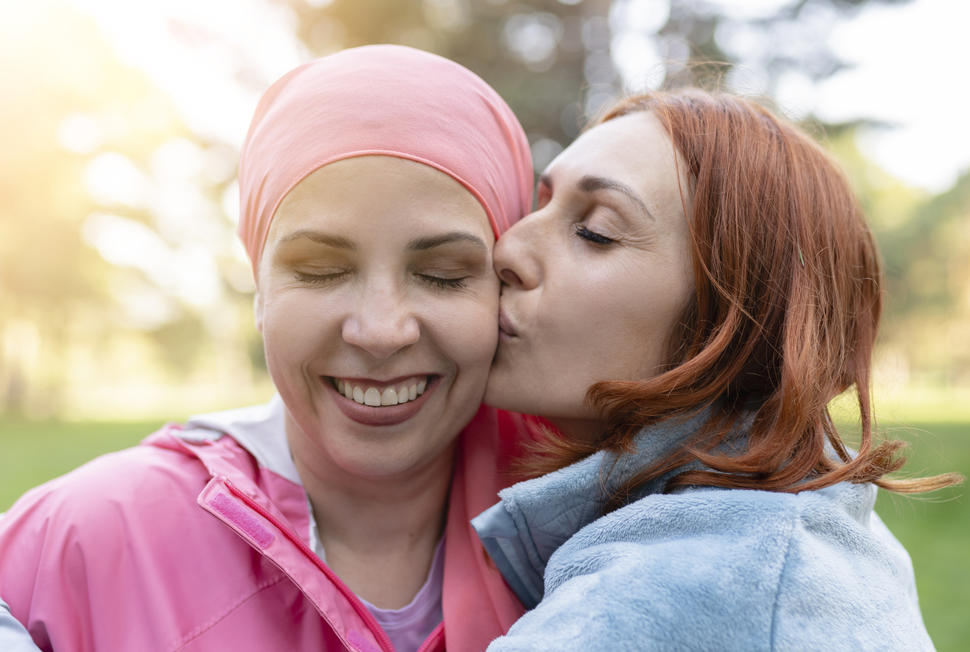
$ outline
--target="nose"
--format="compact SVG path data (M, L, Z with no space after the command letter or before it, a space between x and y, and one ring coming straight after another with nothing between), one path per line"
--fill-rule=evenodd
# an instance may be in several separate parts
M396 353L417 342L420 337L420 326L417 318L408 301L399 288L387 286L375 287L369 284L365 289L351 312L345 318L342 325L341 334L344 341L365 351L378 360L388 359Z
M542 268L536 241L538 222L537 214L533 213L517 223L498 239L493 251L493 264L496 273L504 285L525 290L532 289L540 283Z

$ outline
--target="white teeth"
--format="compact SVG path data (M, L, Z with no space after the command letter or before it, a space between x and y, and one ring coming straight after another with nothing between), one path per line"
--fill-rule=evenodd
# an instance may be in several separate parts
M397 405L398 401L397 391L393 388L388 387L381 394L381 398L380 405L384 406L393 405Z
M364 393L364 404L370 406L376 407L381 405L381 393L377 388L369 387Z
M353 385L349 382L334 377L333 383L338 392L357 403L373 407L398 405L414 400L423 394L427 386L427 378L403 383L396 387L387 387L382 390L376 387L366 387L358 385Z

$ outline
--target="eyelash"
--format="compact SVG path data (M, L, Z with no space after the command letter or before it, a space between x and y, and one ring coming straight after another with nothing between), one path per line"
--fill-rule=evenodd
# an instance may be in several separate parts
M424 274L415 274L418 278L435 288L444 290L451 289L462 289L467 287L467 277L453 278L448 278L440 277ZM336 281L348 272L342 272L316 275L297 272L295 275L298 281L305 283L317 285L321 285Z
M436 276L422 274L418 274L417 276L437 289L464 289L467 285L467 277L451 278L438 277Z
M317 285L321 285L333 282L337 280L347 273L345 272L338 272L327 274L310 274L299 272L295 272L295 276L298 281L305 283Z
M598 233L589 229L583 224L575 224L575 232L577 236L597 246L608 246L617 242L613 239Z

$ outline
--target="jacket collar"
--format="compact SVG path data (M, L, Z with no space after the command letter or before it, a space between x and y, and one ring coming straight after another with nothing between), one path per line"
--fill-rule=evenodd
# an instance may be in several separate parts
M613 491L637 472L670 454L696 431L710 415L710 409L702 409L686 417L668 420L642 429L634 439L635 452L621 455L600 451L572 465L537 478L521 482L499 492L501 501L472 520L472 524L489 554L526 608L533 608L543 596L543 573L550 557L567 539L602 515L605 504ZM639 497L660 492L670 477L684 471L685 467L670 472L647 483L638 492Z
M183 440L196 442L213 441L227 434L254 457L259 465L298 485L303 485L291 456L285 432L285 407L279 395L274 395L270 403L194 416L189 419L179 436Z

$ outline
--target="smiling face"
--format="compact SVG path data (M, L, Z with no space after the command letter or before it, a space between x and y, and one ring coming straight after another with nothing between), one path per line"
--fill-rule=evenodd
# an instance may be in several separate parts
M494 237L482 205L454 179L428 166L394 157L368 156L338 161L316 170L293 188L279 207L270 230L258 275L257 324L263 336L269 372L287 408L287 435L298 467L313 466L314 472L349 477L392 477L415 472L446 458L453 440L478 409L495 346L498 282L490 266Z
M609 380L642 380L655 376L665 362L672 335L693 291L688 229L677 179L677 164L670 139L652 114L640 112L609 120L585 133L550 164L539 183L537 210L512 227L497 243L494 254L495 268L502 281L500 340L484 400L495 407L543 416L566 433L582 439L593 435L603 427L596 413L584 404L586 392L594 382Z

